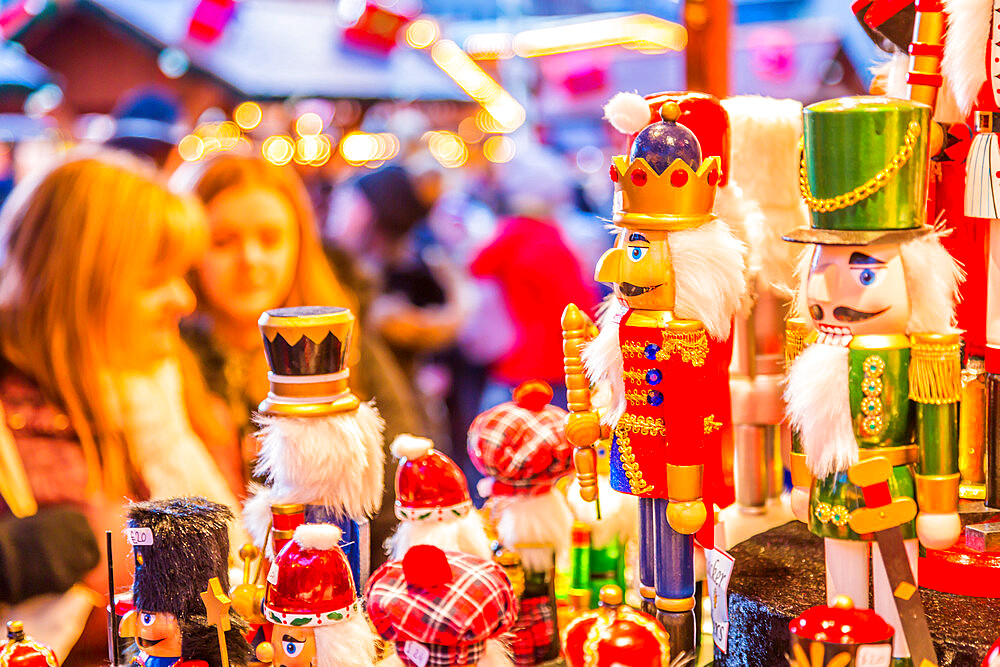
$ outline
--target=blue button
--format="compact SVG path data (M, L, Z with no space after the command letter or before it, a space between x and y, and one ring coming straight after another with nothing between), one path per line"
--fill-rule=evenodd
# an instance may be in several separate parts
M647 397L647 403L653 406L658 406L662 404L663 400L663 395L661 392L654 390L648 392Z
M652 369L647 371L645 376L647 383L654 386L660 383L662 379L662 372L657 369Z
M650 344L645 347L644 352L645 357L650 360L655 360L656 356L660 349L658 345L654 344Z

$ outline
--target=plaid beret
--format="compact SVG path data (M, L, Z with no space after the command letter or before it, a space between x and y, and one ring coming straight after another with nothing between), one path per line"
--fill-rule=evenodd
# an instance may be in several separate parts
M426 665L474 664L483 654L485 641L507 632L517 618L517 606L511 585L502 568L493 562L471 555L424 546L446 557L452 580L428 588L408 582L402 560L389 562L380 567L369 579L364 591L369 619L382 638L397 643L397 655L406 666L417 667L407 654L406 642L418 642L429 654Z
M515 400L501 404L482 413L475 418L468 433L468 449L472 462L479 471L495 479L493 495L515 495L537 493L548 490L556 481L571 470L573 448L565 434L566 411L547 402L544 391L551 397L551 388L539 381L529 381L519 386L515 392Z

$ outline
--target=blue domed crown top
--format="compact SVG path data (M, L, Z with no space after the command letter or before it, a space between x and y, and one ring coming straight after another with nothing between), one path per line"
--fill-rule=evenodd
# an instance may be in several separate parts
M677 122L680 112L679 106L674 102L667 102L661 108L660 113L662 120L647 126L637 135L633 143L629 158L630 162L642 157L656 173L662 175L667 168L677 159L683 160L693 171L698 169L702 160L700 145L695 135L685 126Z

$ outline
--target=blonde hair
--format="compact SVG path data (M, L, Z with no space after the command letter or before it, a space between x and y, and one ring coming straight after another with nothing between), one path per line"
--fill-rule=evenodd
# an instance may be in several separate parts
M69 415L83 448L91 491L101 481L109 493L127 492L134 478L113 392L108 391L127 364L132 333L127 329L128 292L148 281L149 272L183 271L207 245L207 228L201 208L194 202L170 193L143 165L125 156L111 152L69 157L18 186L0 211L0 248L4 254L0 272L0 347L7 360L31 377L49 399L57 401Z
M198 166L193 174L177 173L178 180L188 181L184 187L194 193L206 205L224 191L234 187L253 186L275 190L286 198L294 213L299 234L299 255L291 291L283 303L273 307L324 305L347 307L357 314L356 299L337 279L323 251L313 208L303 182L292 167L279 167L259 158L231 154L223 155ZM195 278L190 281L198 299L198 309L212 314L213 309L206 299Z

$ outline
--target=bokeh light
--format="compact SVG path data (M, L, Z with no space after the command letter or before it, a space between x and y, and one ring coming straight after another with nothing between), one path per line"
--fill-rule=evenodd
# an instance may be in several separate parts
M284 165L291 161L295 153L295 145L290 137L282 135L274 135L267 138L262 145L261 151L264 158L273 164L280 166Z
M428 47L435 43L440 36L440 29L438 25L434 20L426 18L421 18L410 23L407 27L405 33L405 39L408 45L417 49L423 49Z
M323 119L316 112L308 112L303 114L296 120L295 127L296 132L302 137L314 137L318 135L322 132L324 125Z
M252 130L260 124L263 116L260 105L252 101L242 102L234 111L233 117L236 124L242 129L246 131Z
M494 163L505 163L509 161L514 157L516 150L515 142L509 136L494 136L489 138L484 142L483 149L483 153L487 160Z
M203 140L199 137L190 133L181 139L177 147L180 157L186 161L195 161L200 159L205 153L205 148Z
M432 131L425 133L424 138L428 143L428 147L431 154L441 165L447 168L454 168L461 167L468 159L469 155L467 146L461 137L454 133L446 131Z

